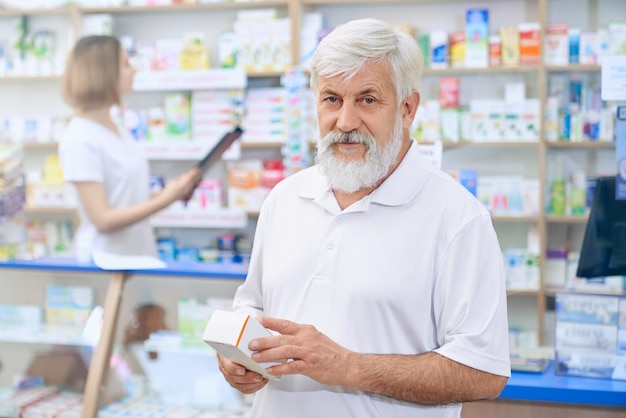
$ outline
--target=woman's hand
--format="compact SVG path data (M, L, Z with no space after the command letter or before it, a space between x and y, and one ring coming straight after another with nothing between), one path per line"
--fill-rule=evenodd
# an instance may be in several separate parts
M172 180L168 181L161 193L162 196L167 205L168 205L178 200L188 201L191 197L195 189L202 178L202 171L196 167L179 176Z

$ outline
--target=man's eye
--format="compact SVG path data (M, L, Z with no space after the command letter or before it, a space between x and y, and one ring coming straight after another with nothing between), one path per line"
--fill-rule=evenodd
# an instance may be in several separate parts
M371 104L375 103L375 100L372 98L366 98L362 100L367 104Z
M339 100L335 97L329 97L325 100L331 103L335 103Z

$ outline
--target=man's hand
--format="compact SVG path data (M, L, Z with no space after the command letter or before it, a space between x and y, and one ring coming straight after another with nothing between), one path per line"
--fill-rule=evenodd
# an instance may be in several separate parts
M273 366L268 368L268 372L275 376L295 374L305 375L323 384L349 386L349 358L353 353L333 341L325 335L318 331L314 326L298 324L290 321L267 317L258 317L257 319L264 327L282 334L277 336L260 338L250 341L249 349L256 352L251 357L258 362L271 362L289 359L287 363Z
M245 394L249 394L254 393L263 388L267 384L268 380L256 373L247 370L242 366L230 361L218 353L217 353L219 365L219 369L228 383L234 388Z

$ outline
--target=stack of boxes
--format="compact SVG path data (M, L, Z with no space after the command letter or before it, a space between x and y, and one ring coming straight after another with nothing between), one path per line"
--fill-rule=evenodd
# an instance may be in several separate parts
M191 122L193 137L194 140L209 140L221 137L225 132L229 131L235 126L239 125L243 104L244 91L240 89L231 89L227 90L217 90L193 91L191 99Z
M556 300L556 373L562 375L591 377L620 380L626 380L626 297L617 296L558 293Z
M266 88L251 88L247 90L245 100L246 114L243 123L244 134L241 141L248 142L283 142L287 134L287 103L286 90L281 87L268 87Z

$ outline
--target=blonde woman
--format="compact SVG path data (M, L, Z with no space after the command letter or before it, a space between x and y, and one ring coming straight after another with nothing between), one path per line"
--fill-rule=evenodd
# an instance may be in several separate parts
M96 249L116 254L156 255L156 247L152 229L148 217L178 200L187 197L201 177L201 170L193 169L170 181L160 193L151 197L149 183L149 167L139 145L126 130L114 123L110 113L112 106L120 104L122 96L131 91L135 70L130 64L126 53L117 38L106 36L88 36L79 40L69 56L62 82L62 92L64 99L74 110L74 115L65 130L59 146L59 153L65 180L77 190L80 225L74 240L74 249L84 255Z

